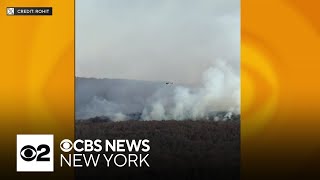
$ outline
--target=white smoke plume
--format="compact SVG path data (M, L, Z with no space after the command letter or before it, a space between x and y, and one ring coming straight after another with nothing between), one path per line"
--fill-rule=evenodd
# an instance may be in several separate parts
M240 80L238 75L223 61L218 61L213 66L203 73L203 87L195 89L180 86L171 88L167 87L161 89L156 93L153 96L145 107L142 114L142 119L147 120L183 120L190 119L194 120L201 119L209 119L210 113L222 111L227 111L226 116L230 116L232 113L239 114L240 112Z
M237 115L240 114L240 80L238 71L228 65L227 61L218 60L202 74L202 82L200 86L196 87L191 87L161 82L151 82L124 80L106 80L107 84L103 84L104 80L95 79L87 80L77 87L77 96L76 119L88 119L94 117L105 117L113 121L134 120L202 120L212 119L217 120L230 119L233 114ZM223 112L223 117L214 114ZM85 101L82 99L88 99Z

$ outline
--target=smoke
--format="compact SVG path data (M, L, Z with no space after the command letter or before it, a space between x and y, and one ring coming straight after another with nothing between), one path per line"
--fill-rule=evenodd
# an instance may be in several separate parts
M83 77L110 78L133 79L151 81L159 81L166 80L181 83L198 85L202 79L201 74L211 65L212 61L221 58L235 69L239 70L240 48L240 0L234 0L121 0L78 0L77 4L76 19L76 58L76 75Z
M191 0L163 0L159 1L141 0L136 1L128 0L109 0L105 1L97 0L80 0L77 4L76 24L77 34L77 49L76 76L93 78L84 78L77 83L76 92L76 119L87 119L91 117L104 116L114 120L130 120L134 119L151 120L164 120L173 119L177 120L192 119L212 119L217 112L224 112L225 119L240 112L239 106L240 82L239 76L240 66L240 0L201 0L197 1ZM175 84L166 84L163 80L173 82ZM95 79L108 77L112 79Z
M239 75L224 61L219 60L204 72L202 76L202 86L195 88L168 83L160 82L163 85L159 86L159 82L151 86L153 90L149 90L150 83L136 81L135 83L141 85L140 89L135 86L132 89L131 86L117 86L113 83L107 84L108 88L111 84L114 86L110 92L118 92L117 97L122 97L120 90L126 89L123 93L132 95L126 97L126 101L122 98L115 98L107 100L108 95L105 97L96 95L101 93L94 93L90 101L84 105L77 107L76 117L79 119L86 119L98 116L107 118L114 121L133 120L185 120L189 119L194 120L211 118L214 113L221 112L225 112L223 119L229 119L234 114L240 114L240 82ZM81 89L81 86L76 88L78 93ZM219 120L219 117L214 117L214 120ZM80 95L89 94L87 92ZM77 100L78 102L81 97L78 97ZM128 84L129 81L123 84ZM108 94L109 91L104 93ZM145 94L148 92L148 96ZM139 91L141 95L139 97Z
M161 89L154 95L144 109L142 115L142 119L147 120L183 120L190 119L194 120L201 119L208 119L212 112L216 112L227 111L226 117L230 117L232 113L239 114L240 112L240 83L239 76L235 74L231 67L229 67L224 61L218 61L216 64L203 73L203 87L195 89L179 86L172 89L170 87Z
M114 121L120 121L127 120L127 117L121 111L121 109L123 109L122 105L111 102L101 97L94 96L90 102L78 111L76 113L76 117L83 119L88 119L94 117L107 117Z

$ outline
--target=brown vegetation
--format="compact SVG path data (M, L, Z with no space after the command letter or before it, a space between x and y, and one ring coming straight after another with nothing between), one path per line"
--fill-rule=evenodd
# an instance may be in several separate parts
M133 172L132 168L127 170L123 175L133 173L140 176L143 174L146 179L151 178L147 175L166 178L172 176L179 179L178 177L187 177L191 179L211 179L213 177L238 179L240 166L240 125L239 121L226 121L222 122L204 121L172 121L135 121L113 122L106 122L78 121L76 124L76 138L87 139L149 139L151 148L150 153L149 160L151 168L142 170L140 169ZM113 170L107 169L113 173L108 173L108 177L127 178L110 175L119 175L118 171L125 172L124 170L115 169ZM83 174L83 170L79 170L80 174ZM104 173L107 170L103 169ZM95 176L97 174L95 169ZM90 173L89 171L84 173Z

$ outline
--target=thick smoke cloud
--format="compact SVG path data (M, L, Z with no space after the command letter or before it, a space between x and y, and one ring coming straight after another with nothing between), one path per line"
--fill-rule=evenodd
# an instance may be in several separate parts
M218 61L203 73L202 87L189 87L178 85L169 84L162 82L156 82L150 84L145 82L134 82L140 86L136 87L129 84L129 81L118 84L109 81L125 81L123 80L107 80L108 84L97 88L100 89L91 91L84 89L89 86L97 87L93 84L89 85L82 82L82 86L77 86L77 110L76 115L78 119L87 119L92 117L101 116L107 117L114 121L128 120L132 120L132 114L138 113L137 119L142 120L185 120L190 119L195 120L202 119L208 119L216 112L228 112L224 115L236 114L240 114L240 82L238 76L230 66L225 61ZM126 93L127 97L122 99L121 90L126 89L123 93ZM87 102L79 103L84 97L88 97ZM107 81L105 80L89 80L87 81L96 81L101 84L99 81ZM118 96L112 96L116 91ZM100 94L99 90L106 93ZM112 91L108 90L111 86ZM113 98L107 98L111 96Z
M220 61L210 68L203 74L203 87L195 89L179 86L172 89L160 89L151 99L151 100L143 110L142 119L147 120L172 120L170 119L180 120L193 119L191 120L204 119L209 119L210 113L222 111L227 111L231 113L240 114L240 84L238 76L232 71L232 68L228 67L224 62Z
M239 113L240 89L240 4L240 0L77 0L76 7L76 77L93 77L102 79L79 79L76 89L76 119L85 119L97 116L106 116L115 121L133 119L132 114L138 113L139 118L144 120L191 119L208 118L211 113L221 111ZM166 81L175 83L166 85Z

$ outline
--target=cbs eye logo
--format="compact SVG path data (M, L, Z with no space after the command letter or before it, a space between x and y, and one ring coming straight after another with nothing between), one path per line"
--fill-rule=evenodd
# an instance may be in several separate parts
M60 145L60 149L64 152L70 152L72 150L73 146L73 145L72 141L68 139L65 139L61 141Z
M42 144L38 146L36 150L33 146L29 145L27 145L22 148L20 152L21 158L26 161L33 161L36 157L36 161L50 161L50 158L48 157L43 157L47 155L48 155L50 151L50 147L49 146L45 144ZM40 152L38 155L37 152ZM44 150L44 151L41 150L45 149Z
M53 172L54 167L53 156L53 144L54 140L53 139L53 135L17 135L17 172Z

